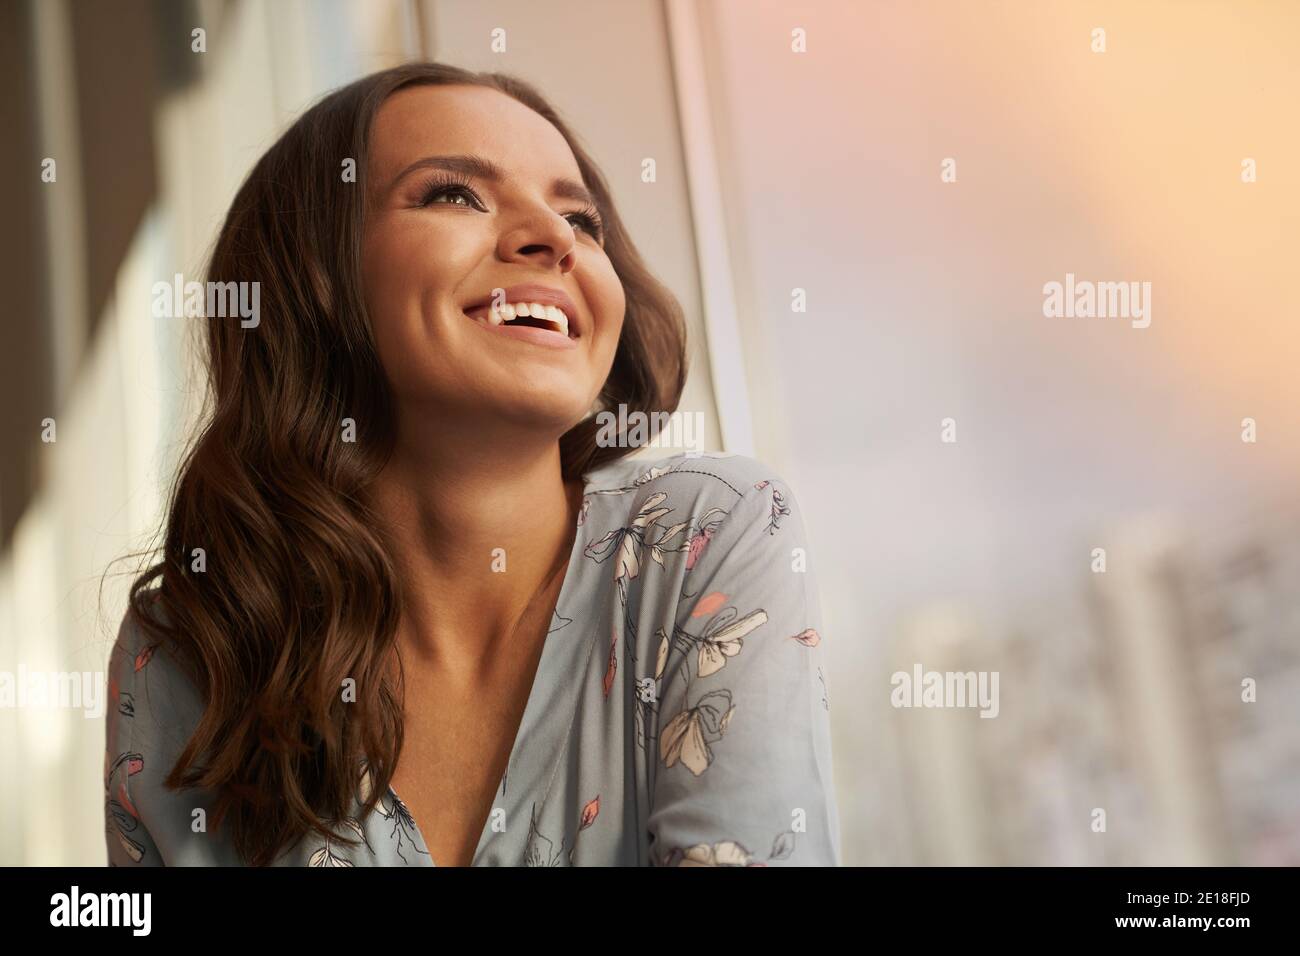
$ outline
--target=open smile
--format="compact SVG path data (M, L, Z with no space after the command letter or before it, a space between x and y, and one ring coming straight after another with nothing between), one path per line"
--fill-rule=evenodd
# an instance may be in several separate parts
M509 338L557 349L577 349L577 336L568 329L567 324L561 327L552 320L540 319L533 319L529 316L507 320L499 315L500 321L494 322L489 315L476 316L471 312L465 312L467 318L488 333L503 338Z
M464 308L463 313L486 331L502 336L554 348L575 348L581 333L578 312L571 298L562 290L540 285L523 285L502 289L494 289L493 294Z

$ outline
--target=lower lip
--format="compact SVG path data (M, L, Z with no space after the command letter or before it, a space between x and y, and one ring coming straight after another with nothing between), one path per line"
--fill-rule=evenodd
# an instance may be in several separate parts
M502 324L498 325L482 322L465 315L470 322L490 333L558 350L569 350L577 348L577 341L559 332L530 326Z

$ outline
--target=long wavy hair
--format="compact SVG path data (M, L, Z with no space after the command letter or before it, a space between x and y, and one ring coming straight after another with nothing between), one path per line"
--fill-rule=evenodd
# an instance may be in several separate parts
M606 226L605 250L625 290L627 309L618 347L598 404L651 412L676 410L686 375L685 331L680 304L646 267L617 214L603 176L553 108L532 86L513 77L430 63L411 63L367 76L330 94L300 117L255 165L234 199L210 259L209 282L260 282L260 324L248 330L229 318L209 318L205 334L208 386L202 424L188 447L171 492L161 548L130 587L130 610L149 639L171 645L206 703L202 718L164 781L170 789L197 787L213 792L212 825L226 826L235 849L248 865L268 865L310 832L355 844L336 824L354 811L362 759L374 776L363 814L387 791L403 744L402 680L390 667L403 592L367 501L367 488L393 450L394 434L389 394L361 292L360 269L369 132L377 110L392 92L414 85L479 85L510 95L552 123L567 140ZM595 418L590 416L559 439L564 478L575 478L631 449L597 445ZM354 443L339 440L344 417L381 425ZM355 702L343 702L340 688L351 677L362 690ZM354 158L360 182L343 182L343 159ZM191 549L206 549L206 570L190 570Z

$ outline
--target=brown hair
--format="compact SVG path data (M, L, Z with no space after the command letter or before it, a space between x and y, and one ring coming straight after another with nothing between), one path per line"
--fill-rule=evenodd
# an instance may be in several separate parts
M168 788L201 787L214 792L213 826L229 821L232 844L247 863L265 866L311 831L355 843L330 825L353 812L362 758L375 774L365 814L388 788L403 742L401 687L389 670L402 598L392 559L377 533L364 492L393 449L390 401L360 290L360 243L365 189L341 179L342 161L351 157L364 178L370 125L383 101L399 88L423 84L479 85L510 95L552 123L567 140L605 225L605 250L626 291L627 312L611 371L599 395L602 403L650 413L676 410L687 370L681 306L647 269L618 216L599 169L535 88L515 78L431 63L411 63L367 76L328 95L294 123L256 164L234 199L211 258L209 282L260 282L260 325L247 329L228 318L209 318L206 339L210 391L203 425L182 461L168 509L162 552L130 588L130 612L152 640L170 642L203 696L207 709L165 781ZM595 419L587 418L559 440L564 478L574 478L631 450L597 445ZM341 419L382 423L381 432L354 443L340 441ZM202 574L189 571L188 556L196 546L205 549L208 564ZM348 677L361 689L354 703L344 703L339 689Z

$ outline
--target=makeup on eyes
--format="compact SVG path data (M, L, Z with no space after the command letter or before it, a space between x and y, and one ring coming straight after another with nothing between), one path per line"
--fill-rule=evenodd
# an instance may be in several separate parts
M415 206L422 208L434 205L434 201L444 195L462 194L469 197L473 203L467 208L475 208L479 211L486 212L486 207L474 189L470 180L454 173L435 173L427 178L421 185ZM581 220L581 227L599 243L603 240L603 222L595 205L588 204L581 209L561 214L566 218L577 217Z

